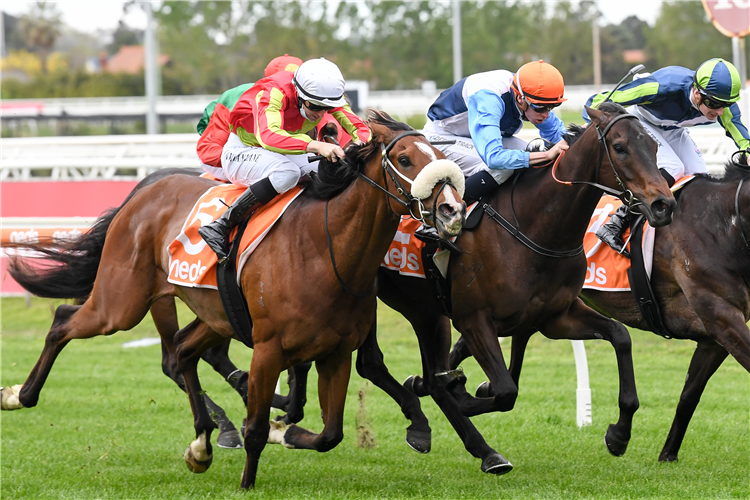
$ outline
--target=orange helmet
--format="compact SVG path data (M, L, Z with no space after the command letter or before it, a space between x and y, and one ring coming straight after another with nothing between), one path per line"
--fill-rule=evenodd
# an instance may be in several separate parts
M564 90L564 81L560 72L553 66L541 60L537 62L531 62L524 65L518 70L514 76L512 86L515 92L531 103L550 107L554 107L567 100L563 98Z
M265 69L264 74L265 78L281 71L295 72L303 62L302 60L296 57L285 54L283 56L279 56L271 60Z

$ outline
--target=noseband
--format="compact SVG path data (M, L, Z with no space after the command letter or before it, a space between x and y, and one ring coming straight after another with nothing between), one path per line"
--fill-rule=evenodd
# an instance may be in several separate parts
M552 169L552 175L555 181L565 185L580 184L586 184L596 187L609 194L621 199L630 209L634 206L640 204L631 191L625 186L616 170L610 154L606 138L607 134L615 123L623 119L638 119L638 117L629 113L625 113L617 116L608 123L602 132L597 124L595 127L599 144L599 156L596 169L596 178L595 182L581 181L561 181L556 176L556 172L563 154L559 156ZM599 175L605 151L616 181L622 189L621 191L606 186L599 183Z
M387 146L381 143L382 157L381 165L382 167L384 185L388 184L387 178L389 177L395 186L400 197L393 194L360 172L357 173L358 176L376 188L382 191L389 197L409 209L411 217L424 223L424 215L431 213L425 210L424 206L419 198L414 197L410 192L406 190L401 180L412 186L413 181L396 169L389 157L391 151L398 141L407 136L417 136L424 137L424 134L415 130L402 133L395 137ZM415 215L413 208L415 201L418 208L418 215ZM446 182L441 187L441 192L445 186L451 182Z

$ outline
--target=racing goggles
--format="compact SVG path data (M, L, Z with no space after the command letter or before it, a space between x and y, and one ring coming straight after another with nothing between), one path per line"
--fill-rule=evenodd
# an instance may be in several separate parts
M315 112L322 111L329 111L335 108L328 106L322 106L300 98L300 105L304 105L306 107L311 111Z
M716 110L717 109L725 108L730 107L732 103L730 103L716 99L704 93L699 91L701 98L701 103L705 105L707 108Z
M524 97L525 102L529 105L534 112L540 113L551 112L555 108L561 105L561 103L556 103L544 104L542 105L533 103Z

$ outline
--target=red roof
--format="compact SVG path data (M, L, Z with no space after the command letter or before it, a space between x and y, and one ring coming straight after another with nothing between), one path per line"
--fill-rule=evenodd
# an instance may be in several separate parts
M144 67L145 63L144 48L141 44L136 46L122 46L117 53L110 57L107 63L106 70L113 73L130 73L132 74L140 72ZM158 59L159 65L166 65L170 60L169 56L161 54Z

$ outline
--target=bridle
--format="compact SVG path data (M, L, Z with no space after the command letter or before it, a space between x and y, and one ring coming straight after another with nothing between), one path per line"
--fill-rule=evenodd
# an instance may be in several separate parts
M625 187L616 170L609 151L606 136L613 124L622 119L637 119L636 115L626 114L617 116L609 122L602 132L596 124L595 126L599 143L599 156L596 171L596 182L582 181L563 181L557 178L556 171L565 152L560 153L552 168L552 176L555 181L563 185L587 184L598 188L623 200L627 205L629 209L640 203L635 197L632 192ZM582 253L584 249L582 245L573 249L561 251L545 248L531 240L520 230L513 206L512 198L513 188L511 194L511 209L516 222L515 226L506 219L485 201L481 204L488 216L504 228L519 241L536 253L547 257L560 258L573 257ZM619 191L599 183L599 175L605 151L617 182L623 190ZM513 183L514 189L518 176L515 176ZM627 201L622 197L627 194Z
M562 158L563 154L560 154L552 169L552 178L559 183L567 185L580 184L585 184L590 185L599 189L622 200L631 212L634 206L641 204L630 190L626 188L617 171L612 160L606 138L607 134L615 123L623 119L634 119L639 120L637 116L627 113L617 116L609 122L603 130L599 129L598 123L595 127L599 144L599 155L596 170L595 182L583 181L563 181L557 178L556 172ZM606 154L616 181L622 189L619 191L599 183L600 172L605 152Z
M381 163L385 188L381 186L361 172L357 170L358 177L384 193L390 205L391 199L408 208L412 218L424 223L425 214L432 215L435 221L437 203L433 208L432 213L426 210L421 200L406 190L401 180L412 186L413 181L403 174L394 166L389 157L391 151L398 141L405 137L412 136L425 136L420 132L414 130L404 132L398 135L386 146L381 143L382 158ZM377 291L377 279L372 290L364 294L357 293L348 288L338 272L328 224L328 211L329 199L325 203L324 222L329 251L335 274L343 289L348 293L358 298L367 298ZM395 186L397 192L401 197L393 194L387 188L389 176ZM448 185L453 185L448 181L444 181L440 187L439 194ZM415 215L413 208L415 201L418 208L418 215ZM337 140L333 140L338 145ZM341 161L346 162L346 158Z

